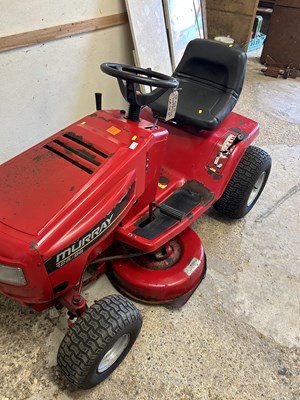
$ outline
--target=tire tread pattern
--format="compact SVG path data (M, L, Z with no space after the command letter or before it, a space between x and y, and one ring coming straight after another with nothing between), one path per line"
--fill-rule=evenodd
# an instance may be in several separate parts
M142 317L138 309L128 300L120 295L112 295L104 298L94 303L82 316L77 319L72 328L68 331L63 340L58 351L57 360L58 365L70 382L80 388L86 388L85 380L98 357L101 352L113 339L119 333L127 326L139 320L141 327L142 321Z
M255 146L249 146L240 161L227 186L223 194L220 198L214 205L214 207L218 212L221 215L228 218L237 219L241 218L248 213L258 199L267 180L271 167L271 158L267 152L260 148ZM259 194L253 203L249 206L247 206L249 195L255 183L260 175L264 170L267 173L265 181L261 189Z

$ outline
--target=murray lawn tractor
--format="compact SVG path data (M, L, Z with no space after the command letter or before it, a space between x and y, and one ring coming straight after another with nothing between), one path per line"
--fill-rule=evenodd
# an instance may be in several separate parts
M271 166L271 158L264 150L250 145L259 133L258 123L232 112L242 89L246 64L246 54L239 49L215 41L196 39L189 43L182 58L173 75L169 76L147 69L112 63L101 64L101 71L118 79L121 92L129 104L128 114L123 110L101 110L101 94L96 95L97 110L0 166L0 292L37 311L52 307L67 309L69 328L58 350L57 364L69 380L78 388L90 388L102 381L119 365L135 342L142 324L142 315L128 298L149 304L162 304L178 307L184 304L198 287L206 272L206 258L200 238L189 226L212 205L222 216L235 219L245 216L255 204L267 181ZM83 287L105 273L122 294L105 297L89 307L81 292Z

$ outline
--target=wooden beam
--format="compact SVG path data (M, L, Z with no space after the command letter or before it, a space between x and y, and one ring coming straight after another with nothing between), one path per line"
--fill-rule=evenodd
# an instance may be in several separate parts
M22 47L33 45L61 38L111 27L126 23L129 20L126 12L125 13L115 14L87 20L71 23L50 27L27 32L6 36L0 38L0 52Z

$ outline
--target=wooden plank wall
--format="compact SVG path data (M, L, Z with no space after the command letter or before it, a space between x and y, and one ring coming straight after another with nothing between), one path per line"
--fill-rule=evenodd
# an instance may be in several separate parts
M229 35L231 37L246 50L248 46L257 9L259 0L237 0L233 1L223 0L206 0L207 12L207 21L208 37L212 39L216 36L225 36Z
M128 22L127 13L122 13L120 14L110 15L93 19L60 25L22 33L1 37L0 38L0 52L16 48L28 46L53 40L60 38L72 36L78 34L84 33L115 26Z

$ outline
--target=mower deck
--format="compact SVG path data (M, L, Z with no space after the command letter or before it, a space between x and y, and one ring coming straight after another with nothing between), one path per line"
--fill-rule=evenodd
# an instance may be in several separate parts
M184 304L192 294L204 277L206 272L206 260L202 244L200 238L191 228L187 228L169 243L170 249L169 254L157 253L142 256L129 259L114 260L110 261L111 272L110 276L114 285L128 296L134 299L145 303L154 304L177 304L178 306ZM121 252L120 245L117 244L113 249L115 254Z

